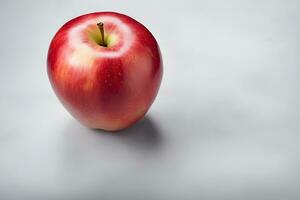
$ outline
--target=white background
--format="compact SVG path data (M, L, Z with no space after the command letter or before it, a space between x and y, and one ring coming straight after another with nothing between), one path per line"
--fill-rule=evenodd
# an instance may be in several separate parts
M0 199L54 199L65 200L88 199L169 200L173 199L230 200L282 200L300 199L300 130L299 99L300 95L299 66L300 1L191 1L86 1L0 1L0 187ZM49 43L56 31L67 21L81 14L106 10L121 12L133 17L145 25L159 41L164 61L164 77L158 97L145 118L133 127L117 134L113 134L87 129L74 120L61 105L52 91L46 72L46 56Z

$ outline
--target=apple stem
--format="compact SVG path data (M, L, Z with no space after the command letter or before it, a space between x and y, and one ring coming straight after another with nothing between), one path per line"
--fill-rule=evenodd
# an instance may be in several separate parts
M97 23L97 25L99 29L101 34L101 38L100 45L104 47L107 47L107 44L105 43L104 34L104 27L103 29L104 24L102 22L98 22L100 23Z

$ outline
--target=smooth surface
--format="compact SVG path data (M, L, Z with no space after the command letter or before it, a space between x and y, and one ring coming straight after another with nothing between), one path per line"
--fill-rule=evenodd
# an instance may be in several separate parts
M160 50L157 42L149 30L144 26L132 18L126 15L113 12L93 12L93 13L82 15L69 21L60 28L52 40L48 51L47 62L47 70L49 79L53 89L60 101L73 117L88 128L99 129L107 131L118 131L127 128L143 118L153 103L158 92L161 83L163 71L163 67ZM99 45L101 40L101 36L107 40L104 41L105 47ZM96 27L101 19L102 27Z
M150 1L125 1L121 2L97 1L0 1L0 92L0 200L19 199L25 200L44 199L74 200L79 199L127 200L151 199L254 200L295 200L300 198L300 124L299 38L300 8L299 1ZM100 10L111 10L126 13L146 25L159 42L164 60L165 73L160 92L147 117L131 128L118 134L93 131L81 126L66 112L53 93L48 80L46 70L46 58L48 46L53 35L64 22L78 15Z

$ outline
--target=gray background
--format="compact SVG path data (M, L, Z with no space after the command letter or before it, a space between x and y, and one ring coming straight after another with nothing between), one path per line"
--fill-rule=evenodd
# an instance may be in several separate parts
M108 199L148 200L152 199L251 200L300 199L300 130L299 99L300 95L299 66L300 1L190 1L97 1L11 1L0 2L0 163L0 199L60 199L85 199ZM164 61L164 77L158 97L146 117L131 128L117 134L113 134L87 129L75 121L60 104L51 89L46 72L46 54L51 39L60 26L68 20L82 14L104 10L118 11L132 16L150 29L160 44Z

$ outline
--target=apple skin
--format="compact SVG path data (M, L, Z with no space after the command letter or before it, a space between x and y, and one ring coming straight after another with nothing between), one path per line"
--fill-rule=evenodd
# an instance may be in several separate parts
M111 12L97 12L80 16L71 20L62 26L55 35L51 42L48 52L47 65L48 76L54 91L61 102L74 118L89 128L101 129L109 131L115 131L123 129L133 124L144 116L152 104L156 96L160 86L163 72L163 65L160 50L157 42L149 30L140 23L128 16L119 13ZM104 34L107 47L100 46L99 41L101 34L96 24L101 21L104 25Z

